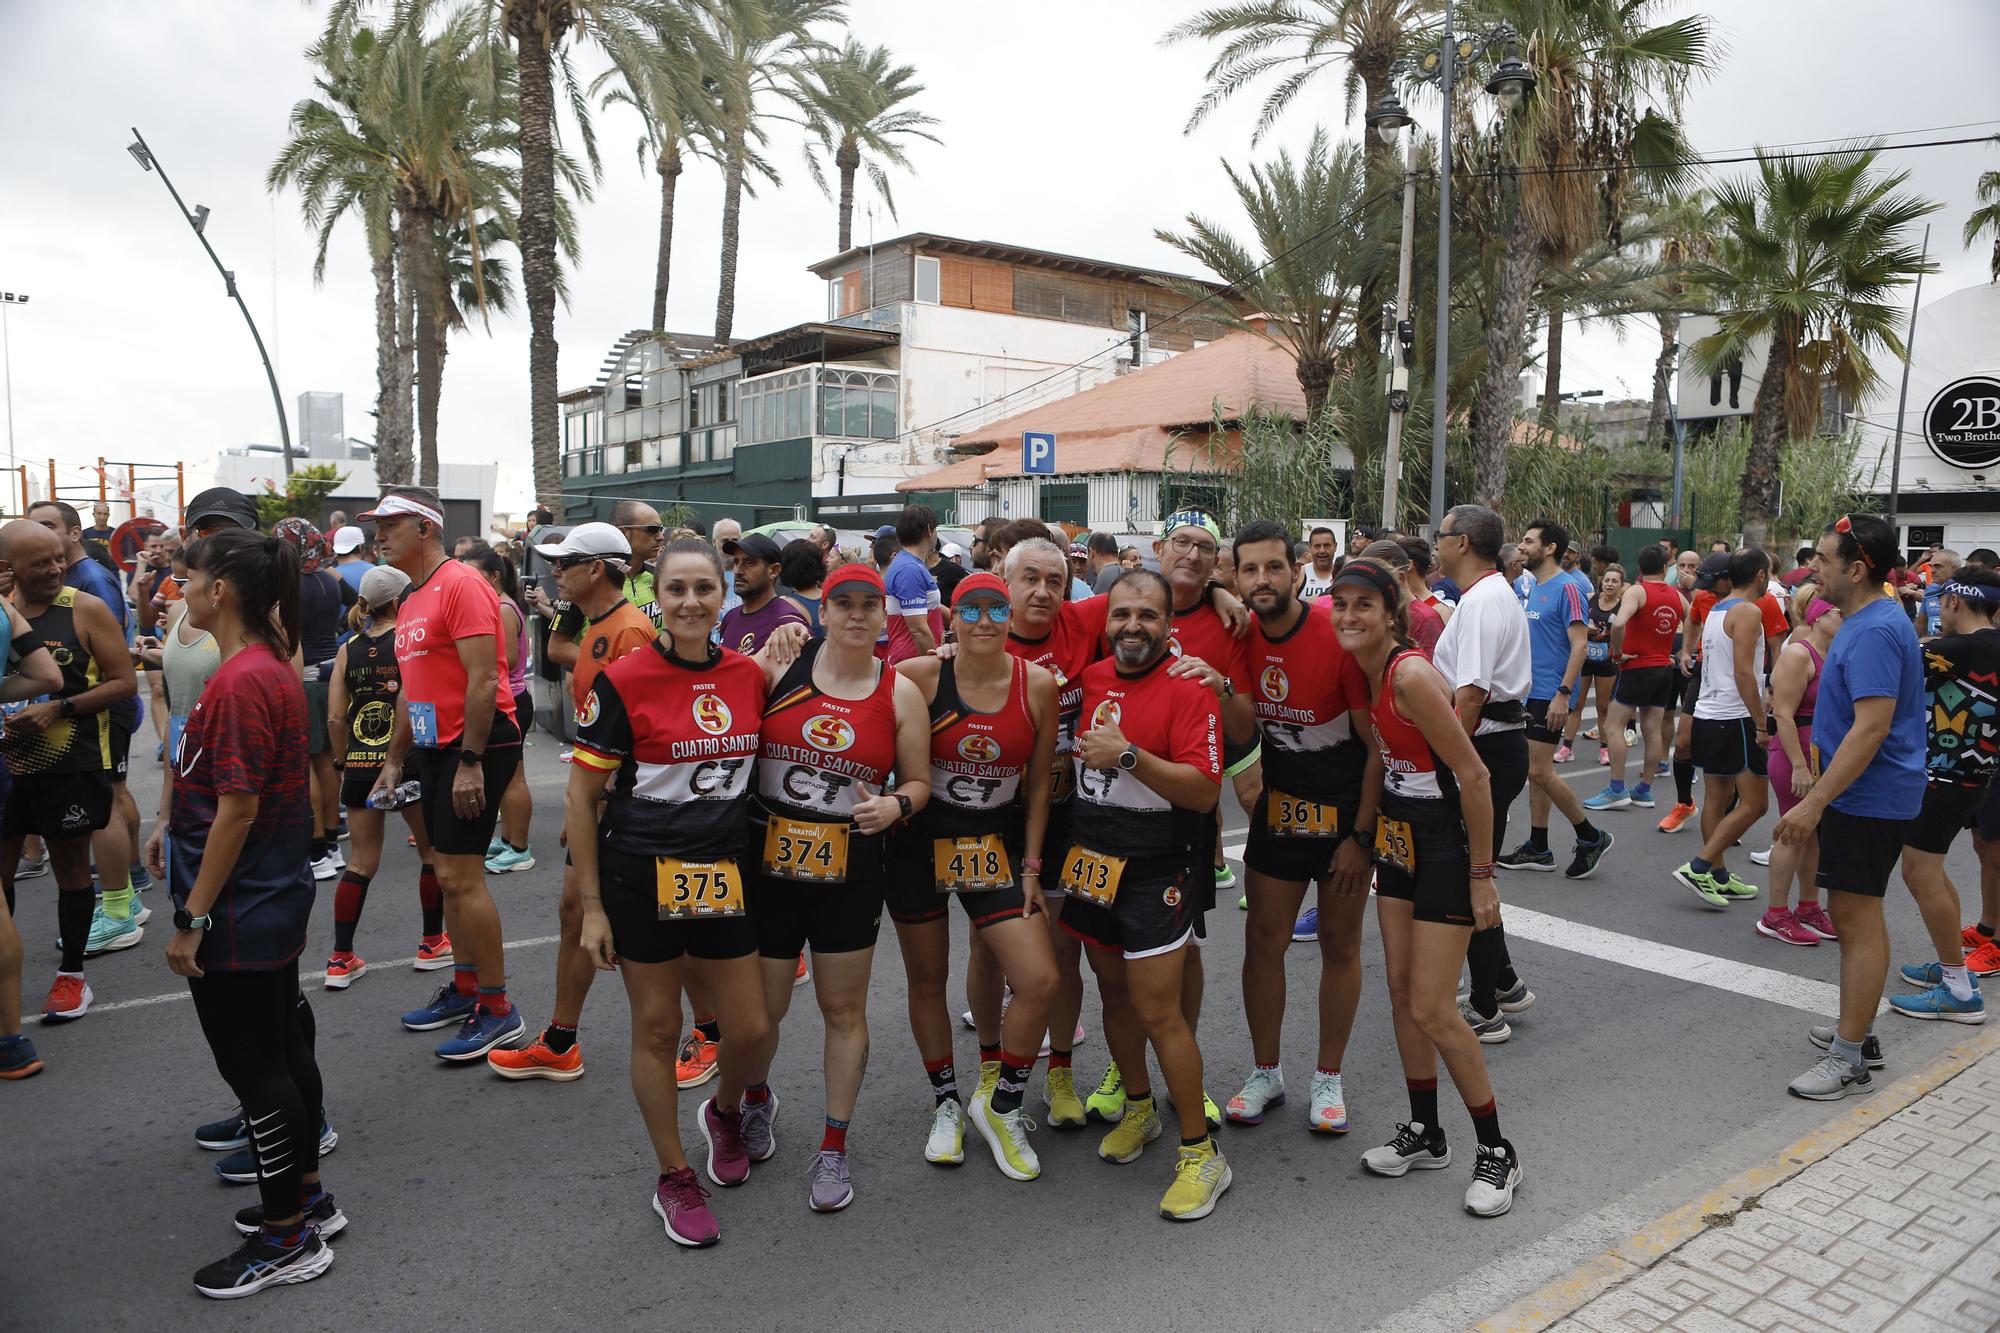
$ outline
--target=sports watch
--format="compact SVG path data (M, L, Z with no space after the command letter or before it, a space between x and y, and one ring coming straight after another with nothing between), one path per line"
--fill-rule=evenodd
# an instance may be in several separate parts
M207 914L197 917L192 915L183 907L178 907L173 914L173 923L177 931L208 930L212 928L212 916Z
M483 763L483 752L466 749L461 749L459 753L459 764L467 766L477 765Z
M914 810L912 800L906 794L898 793L894 796L900 809L902 819L907 820L913 817Z
M1138 747L1129 744L1118 756L1117 764L1120 769L1128 772L1136 770L1139 754Z

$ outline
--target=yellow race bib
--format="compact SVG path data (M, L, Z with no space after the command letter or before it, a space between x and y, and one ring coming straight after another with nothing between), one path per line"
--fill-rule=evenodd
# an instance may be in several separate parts
M1383 864L1395 867L1407 874L1414 874L1416 857L1412 830L1409 822L1382 817L1378 820L1374 846L1376 859Z
M845 883L851 825L844 823L826 823L773 816L768 819L761 864L765 873L775 878L828 884Z
M1078 845L1072 846L1065 860L1058 885L1064 893L1106 907L1114 903L1127 859L1098 853Z
M1011 860L998 834L933 839L933 857L936 888L941 892L976 892L1006 888L1014 881Z
M1334 805L1291 796L1273 789L1267 795L1267 826L1275 836L1286 838L1324 838L1338 834L1338 808Z
M656 862L656 889L659 920L680 920L700 918L742 916L746 910L741 871L734 860L689 863L673 857L657 857Z

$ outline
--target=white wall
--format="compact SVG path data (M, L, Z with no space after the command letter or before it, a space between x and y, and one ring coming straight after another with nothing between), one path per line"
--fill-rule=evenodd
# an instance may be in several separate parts
M2000 285L1982 284L1956 291L1921 307L1916 320L1901 452L1900 489L1902 511L1920 511L1924 494L1984 492L2000 497L2000 466L1978 470L1951 465L1934 452L1926 435L1928 409L1936 397L1951 384L1975 377L2000 378ZM1863 480L1884 494L1889 490L1898 398L1901 387L1901 364L1885 358L1880 385L1858 408L1854 423L1863 441L1857 464ZM1974 545L1995 545L1990 538ZM1989 512L2000 511L1999 498Z

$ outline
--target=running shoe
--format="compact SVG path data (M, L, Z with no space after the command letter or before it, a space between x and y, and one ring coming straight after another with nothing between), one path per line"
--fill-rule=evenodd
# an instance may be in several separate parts
M248 1146L246 1145L218 1161L213 1170L221 1180L231 1184L255 1184L259 1177L259 1168L254 1147ZM338 1147L339 1136L331 1126L323 1121L318 1150L319 1157L327 1156Z
M1631 806L1635 808L1654 808L1656 803L1652 790L1651 784L1642 782L1635 785L1629 789L1630 801Z
M1733 901L1740 901L1755 898L1761 892L1760 888L1737 875L1730 875L1726 880L1719 875L1716 878L1716 888L1724 897Z
M846 1153L821 1149L815 1156L808 1205L816 1212L832 1212L842 1210L853 1201L854 1196Z
M1869 1069L1879 1069L1884 1067L1886 1062L1879 1039L1874 1033L1870 1032L1864 1040L1863 1047L1864 1062ZM1813 1025L1808 1031L1809 1040L1822 1050L1830 1050L1836 1031L1835 1025Z
M447 981L424 1006L405 1013L401 1019L402 1026L411 1031L425 1031L438 1029L463 1023L471 1016L477 1005L477 996L458 993L453 982Z
M1239 896L1238 907L1239 911L1243 911L1247 912L1249 904L1248 903L1247 893Z
M1316 907L1308 907L1295 922L1291 938L1295 942L1310 942L1316 940L1318 935L1318 911Z
M1572 860L1564 872L1566 878L1573 880L1585 879L1593 875L1602 859L1615 843L1614 835L1607 829L1600 829L1595 840L1588 843L1579 840L1575 847Z
M536 860L529 848L516 849L503 845L503 850L496 856L491 857L484 862L486 873L497 875L526 872L535 869Z
M1825 941L1837 941L1838 937L1834 924L1821 903L1801 903L1794 913L1794 917L1800 926Z
M1160 1205L1160 1213L1171 1220L1184 1221L1198 1220L1210 1214L1222 1194L1230 1187L1233 1177L1228 1164L1211 1137L1199 1145L1181 1145L1175 1165L1175 1177Z
M303 1209L305 1220L318 1231L322 1240L330 1239L345 1229L349 1221L338 1207L331 1194L320 1192ZM260 1202L239 1210L234 1219L235 1228L243 1235L255 1235L261 1230L264 1219L264 1206Z
M335 826L335 837L337 841L350 841L350 829L344 815Z
M195 1132L196 1143L202 1148L213 1151L231 1151L245 1147L251 1142L247 1124L240 1107L229 1116L199 1126Z
M677 1244L692 1248L703 1248L715 1245L720 1239L719 1225L707 1202L709 1193L701 1186L691 1166L658 1177L652 1204L653 1210L662 1220L666 1235Z
M454 960L452 943L448 934L442 932L434 937L424 937L417 948L412 969L420 972L439 970L452 966Z
M1694 872L1690 863L1684 863L1671 874L1674 880L1694 893L1707 905L1718 909L1727 907L1730 898L1722 892L1712 872Z
M1282 1105L1286 1100L1281 1069L1267 1070L1261 1067L1253 1070L1240 1091L1228 1100L1227 1115L1231 1122L1244 1125L1261 1125L1269 1109Z
M1314 1132L1339 1134L1347 1132L1349 1124L1344 1098L1341 1074L1316 1070L1311 1085L1311 1097L1308 1118L1308 1128Z
M1574 757L1575 751L1571 744L1564 742L1558 746L1552 757L1554 763L1559 765L1570 762Z
M1512 1029L1504 1014L1498 1011L1490 1017L1482 1016L1468 1000L1460 1003L1459 1008L1462 1016L1481 1044L1500 1044L1510 1040Z
M1120 1121L1127 1105L1121 1073L1114 1059L1108 1066L1097 1088L1086 1100L1086 1114L1088 1119L1104 1123L1116 1123Z
M496 832L490 841L485 853L485 859L490 860L496 858L508 848L504 839Z
M698 1028L690 1030L678 1053L676 1073L678 1088L689 1089L700 1087L716 1076L718 1070L719 1042L710 1040Z
M1968 954L1992 942L1994 938L1979 930L1977 923L1967 925L1961 929L1961 939L1963 951Z
M31 1041L24 1036L17 1035L7 1039L0 1039L0 1079L13 1080L25 1079L42 1070L44 1065Z
M321 858L312 862L310 868L313 878L317 881L324 881L337 878L345 868L345 861L336 844L328 850Z
M336 954L328 959L324 985L329 990L347 988L367 970L366 961L356 954L350 952L345 954Z
M1222 1124L1221 1112L1211 1096L1204 1089L1203 1096L1205 1120L1208 1128L1212 1131L1220 1129Z
M1609 767L1609 761L1608 748L1600 746L1597 762L1598 766Z
M1615 788L1608 785L1602 791L1583 800L1582 804L1585 809L1593 811L1605 811L1629 808L1632 803L1630 792L1622 787Z
M1982 1025L1987 1017L1983 999L1976 989L1964 1000L1954 997L1947 986L1939 984L1916 994L1890 996L1889 1003L1895 1012L1915 1019L1952 1022L1970 1025Z
M1856 1069L1839 1054L1830 1051L1787 1086L1792 1095L1815 1101L1832 1101L1873 1091L1873 1084L1866 1068Z
M964 1142L965 1108L953 1097L938 1102L935 1108L924 1151L925 1160L936 1165L961 1165L964 1160Z
M801 952L798 957L793 983L795 989L804 985L811 980L811 973L805 952Z
M1627 748L1638 746L1641 742L1641 737L1639 732L1635 727L1627 726L1624 733Z
M1763 850L1749 852L1749 858L1752 863L1762 866L1768 866L1771 860L1772 850L1767 848Z
M2000 946L1990 941L1965 956L1964 963L1970 973L1981 977L2000 974Z
M1397 1135L1389 1144L1368 1150L1362 1156L1362 1164L1371 1173L1388 1177L1400 1177L1413 1170L1435 1170L1447 1168L1451 1161L1450 1149L1441 1130L1415 1122L1399 1123Z
M719 1187L733 1187L741 1184L749 1177L751 1162L743 1140L741 1108L726 1114L717 1112L712 1097L703 1101L698 1110L698 1120L707 1148L706 1172L711 1181Z
M746 1097L741 1105L741 1130L746 1153L752 1163L759 1163L769 1160L775 1153L774 1123L778 1112L779 1099L775 1091L767 1088L765 1101L753 1102Z
M1551 873L1556 869L1553 853L1545 849L1537 850L1528 842L1524 842L1515 848L1496 857L1495 864L1503 869Z
M1237 884L1237 877L1232 867L1225 861L1215 867L1215 887L1219 892L1235 888Z
M1502 1215L1511 1209L1514 1194L1521 1182L1521 1169L1511 1144L1504 1141L1495 1148L1483 1144L1477 1145L1474 1178L1466 1193L1464 1203L1466 1211L1478 1216L1491 1217Z
M1699 813L1699 807L1691 803L1676 803L1658 825L1658 831L1671 834L1678 832Z
M509 1044L524 1033L525 1025L517 1008L504 1015L496 1015L480 1005L463 1023L457 1035L439 1044L434 1050L438 1058L450 1062L464 1063L479 1059L498 1046Z
M1087 1031L1080 1018L1074 1028L1072 1036L1072 1048L1087 1042ZM1050 1035L1045 1030L1038 1052L1039 1059L1047 1060L1051 1054ZM967 1026L976 1026L969 1021ZM970 1020L969 1011L965 1017Z
M525 1047L493 1049L487 1055L487 1062L494 1073L509 1080L543 1079L562 1082L573 1081L583 1076L585 1069L581 1054L580 1043L573 1042L568 1051L558 1054L546 1042L542 1036L538 1036Z
M1672 764L1670 760L1663 759L1656 768L1654 776L1658 779L1669 779L1672 775ZM1628 745L1637 745L1637 740L1628 742Z
M997 1086L1002 1066L998 1060L984 1060L980 1063L978 1075L973 1096L976 1098L982 1095L990 1096Z
M1925 988L1943 984L1941 963L1931 963L1903 965L1898 969L1903 982Z
M24 855L18 864L15 878L17 882L21 880L42 876L49 873L49 862L46 854L38 858L30 858Z
M1072 1067L1048 1068L1044 1096L1048 1114L1048 1124L1053 1128L1084 1126L1088 1122L1083 1104L1076 1094Z
M1120 1164L1128 1164L1137 1160L1146 1146L1160 1136L1162 1127L1156 1103L1149 1098L1143 1102L1126 1104L1128 1112L1100 1142L1097 1154L1105 1160Z
M202 1295L218 1299L231 1299L251 1295L272 1285L304 1283L322 1275L333 1262L333 1252L313 1227L306 1227L300 1239L289 1246L277 1244L261 1232L246 1238L233 1253L197 1271L193 1283Z
M46 998L42 1020L44 1024L72 1021L81 1017L87 1012L94 997L83 975L58 972Z
M1816 946L1820 941L1819 936L1801 926L1791 911L1779 906L1773 906L1755 923L1754 928L1758 934L1789 944L1801 946Z
M1517 975L1516 983L1510 988L1499 991L1496 996L1499 1012L1503 1014L1519 1014L1533 1007L1537 997Z
M1035 1180L1040 1174L1039 1160L1027 1136L1037 1126L1020 1107L1006 1113L998 1113L992 1108L990 1095L975 1098L967 1113L975 1128L991 1150L996 1167L1011 1180L1023 1182Z
M1590 727L1582 730L1579 734L1580 739L1589 740L1596 740L1600 739L1600 729L1596 724Z
M132 947L142 940L144 931L135 914L120 918L107 914L100 901L94 908L91 926L84 952L87 958Z
M153 887L153 881L148 870L143 864L136 863L128 867L128 881L131 888L136 891L142 891L147 888Z

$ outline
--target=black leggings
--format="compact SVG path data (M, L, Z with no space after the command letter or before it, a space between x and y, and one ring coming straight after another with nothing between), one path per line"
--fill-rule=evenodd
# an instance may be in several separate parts
M1528 780L1529 760L1525 729L1514 729L1474 737L1474 747L1488 768L1493 807L1492 851L1496 856L1506 848L1504 839L1509 810ZM1497 925L1487 930L1475 930L1468 944L1468 968L1470 980L1470 1002L1482 1015L1497 1013L1497 992L1511 988L1519 981L1512 967L1503 926Z
M259 1165L259 1190L266 1219L289 1218L300 1211L303 1176L317 1172L323 1088L314 1053L315 1023L300 986L297 960L273 971L211 972L188 981L196 1012L220 1073L240 1101Z

